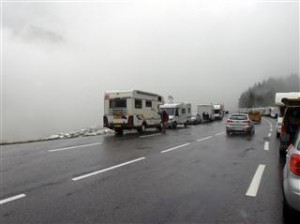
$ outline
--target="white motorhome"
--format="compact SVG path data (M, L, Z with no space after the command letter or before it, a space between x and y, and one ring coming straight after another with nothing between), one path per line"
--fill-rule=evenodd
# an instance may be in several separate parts
M224 105L222 104L213 104L213 112L214 120L222 120L224 116L225 112L224 109Z
M104 95L104 107L103 126L115 130L116 134L122 135L124 130L136 129L139 133L143 133L147 128L152 127L161 128L161 118L159 108L164 102L164 98L160 95L143 91L137 90L117 90L115 91L106 91Z
M186 127L189 122L190 124L191 118L191 104L189 103L177 102L179 103L167 103L160 106L161 111L162 110L166 110L169 116L168 127L171 127L175 129L177 126L178 125L183 125Z
M213 104L201 104L197 105L197 112L201 115L204 122L213 121L215 119L214 114L214 109Z

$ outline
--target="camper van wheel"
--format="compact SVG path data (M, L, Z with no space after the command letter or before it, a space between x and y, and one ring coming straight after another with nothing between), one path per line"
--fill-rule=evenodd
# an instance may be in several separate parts
M174 122L172 127L174 128L172 129L176 129L177 125L177 124L178 123Z
M146 131L146 125L144 122L142 125L138 130L138 132L142 134L143 133Z

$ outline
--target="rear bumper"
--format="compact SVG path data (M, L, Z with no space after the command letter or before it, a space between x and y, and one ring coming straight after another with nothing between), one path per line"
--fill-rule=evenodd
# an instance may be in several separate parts
M284 196L289 207L296 211L296 212L300 212L300 179L299 177L295 177L295 175L291 173L287 173L286 169L284 172L284 179L283 186Z
M249 127L238 127L226 126L226 132L229 133L240 133L244 134L242 133L246 134L251 132L251 127L247 126Z

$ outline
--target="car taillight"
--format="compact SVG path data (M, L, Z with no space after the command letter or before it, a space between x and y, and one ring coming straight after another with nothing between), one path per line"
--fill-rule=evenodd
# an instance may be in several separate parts
M227 120L227 123L233 123L233 121L231 120Z
M281 129L281 135L286 135L287 134L287 130L285 126L285 125L282 124Z
M250 124L250 121L248 119L247 121L243 121L243 123L248 124Z
M300 155L296 154L293 154L290 159L290 168L291 172L292 172L296 175L300 176Z

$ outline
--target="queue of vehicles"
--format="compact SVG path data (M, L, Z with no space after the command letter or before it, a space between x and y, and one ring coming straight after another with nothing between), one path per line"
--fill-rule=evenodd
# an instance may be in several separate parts
M192 108L190 103L179 102L173 103L165 103L164 99L161 95L138 90L127 90L123 91L109 91L105 92L104 101L104 112L103 121L104 127L114 130L116 134L122 135L124 130L130 130L135 129L140 133L145 132L147 128L153 127L162 130L161 115L162 110L166 110L169 116L169 128L175 128L180 124L185 127L189 124L198 124L204 122L210 122L218 119L222 120L225 114L224 105L220 104L201 104L197 105L197 112L192 113ZM300 213L300 116L300 93L277 93L275 98L276 110L277 114L272 113L271 109L262 111L254 108L242 110L238 113L234 113L229 116L226 122L226 132L227 136L237 133L240 133L252 136L255 132L255 123L261 123L261 115L266 115L264 111L269 111L271 117L276 118L276 135L280 141L280 156L286 156L286 161L283 172L283 212L285 219L289 219L292 213Z
M161 95L139 90L117 90L113 91L106 91L104 94L104 112L103 121L104 127L114 130L117 135L122 135L125 130L129 130L136 129L139 133L143 133L149 128L156 128L162 130L161 117L162 110L166 110L169 116L168 127L175 129L177 125L181 125L185 127L189 124L199 124L203 122L210 122L216 120L222 120L225 114L224 108L224 104L207 104L197 105L197 112L193 113L191 103L183 102L170 102L166 103Z

